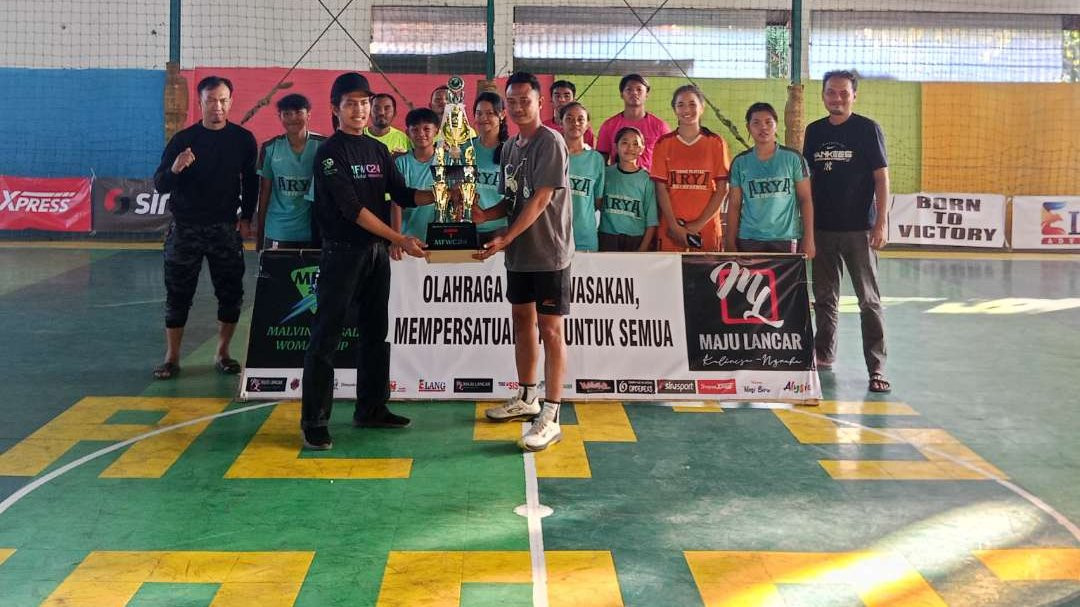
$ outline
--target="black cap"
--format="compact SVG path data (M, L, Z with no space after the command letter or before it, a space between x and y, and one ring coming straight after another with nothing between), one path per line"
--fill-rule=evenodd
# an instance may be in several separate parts
M363 92L369 97L373 96L367 78L359 73L353 72L347 72L338 76L333 82L330 95L332 105L338 106L342 98L347 94L357 92Z

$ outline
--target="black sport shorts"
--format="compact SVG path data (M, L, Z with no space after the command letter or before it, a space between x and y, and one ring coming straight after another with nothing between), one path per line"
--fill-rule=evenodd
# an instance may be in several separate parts
M563 316L569 314L570 304L571 286L570 282L571 278L570 265L560 271L523 272L507 271L507 298L511 304L522 304L535 302L537 313L542 314Z

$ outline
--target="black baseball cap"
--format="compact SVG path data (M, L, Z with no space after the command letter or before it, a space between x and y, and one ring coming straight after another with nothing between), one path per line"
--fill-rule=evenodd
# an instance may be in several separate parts
M366 77L356 72L347 72L338 76L333 82L330 95L332 105L338 106L341 100L346 94L358 92L364 93L369 97L373 96L370 86Z

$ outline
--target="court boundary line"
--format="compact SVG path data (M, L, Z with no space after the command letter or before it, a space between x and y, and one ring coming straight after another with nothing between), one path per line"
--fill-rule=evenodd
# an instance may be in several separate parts
M920 445L919 450L929 453L977 473L1009 490L1049 516L1067 530L1080 543L1080 527L1038 497L1011 481L1000 477L978 466L961 460L927 445ZM903 444L912 444L907 440L884 429L871 427L835 417L805 410L789 403L766 403L740 402L728 403L718 402L720 407L726 409L765 409L770 410L781 409L867 431L889 438ZM672 402L658 404L669 408L688 405ZM695 404L690 406L694 407L703 406Z
M541 507L539 499L538 477L534 452L523 451L527 520L532 578L532 607L548 607L549 603L548 598L546 558L544 548ZM522 422L522 436L526 435L531 426L530 422Z
M271 401L221 412L167 426L150 431L105 447L79 458L27 483L0 502L0 516L22 499L45 484L80 466L105 455L136 443L142 440L181 428L206 422L212 422L213 420L272 406L279 404L285 401Z
M278 405L285 401L271 401L221 412L160 428L113 444L81 457L26 484L0 502L0 516L28 495L49 482L84 464L138 442L173 430L238 414ZM526 496L529 512L530 553L533 572L533 602L537 607L547 607L546 564L543 553L543 542L534 454L526 452L522 455L526 465ZM1080 528L1065 516L1035 495L1011 481L997 476L986 470L928 446L921 446L922 450L977 473L1007 489L1049 516L1068 531L1080 543ZM787 403L751 403L749 408L746 403L720 403L721 408L783 409L881 435L905 444L910 444L907 440L884 429L871 427L835 417L804 410ZM650 404L670 408L681 405L676 402L655 402ZM532 459L532 490L530 490L529 463ZM537 595L540 588L544 591L538 603ZM543 566L538 572L538 564Z

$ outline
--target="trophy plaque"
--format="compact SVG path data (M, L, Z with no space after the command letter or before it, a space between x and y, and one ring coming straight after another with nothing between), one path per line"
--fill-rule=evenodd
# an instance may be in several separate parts
M452 76L448 82L448 100L443 115L431 170L434 178L432 188L435 199L435 220L427 227L428 262L452 262L475 261L471 255L480 249L476 226L472 220L472 208L477 200L475 152L473 141L475 132L469 124L464 103L464 82L459 76Z

